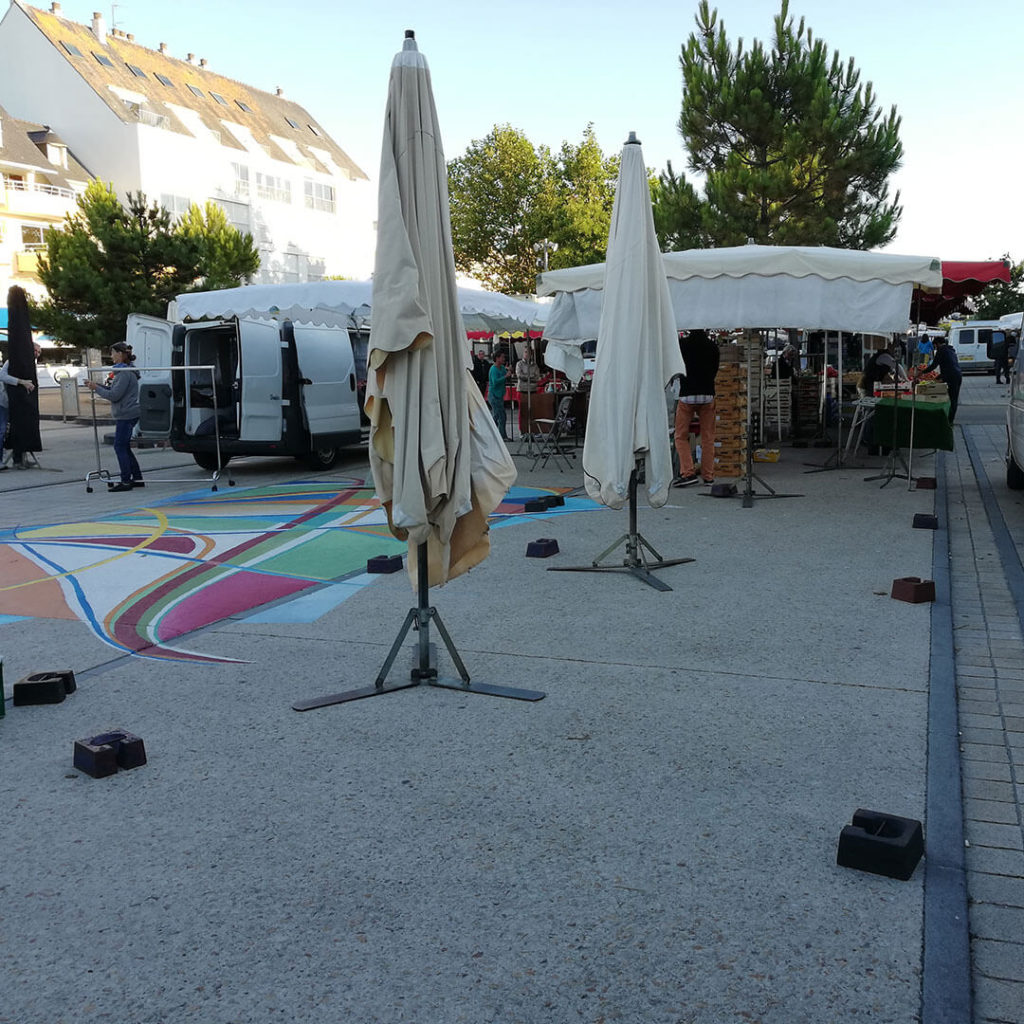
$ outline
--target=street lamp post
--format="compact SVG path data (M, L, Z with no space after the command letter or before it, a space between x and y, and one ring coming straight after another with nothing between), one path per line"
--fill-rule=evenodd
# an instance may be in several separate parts
M539 267L541 265L544 272L548 272L549 254L558 250L558 244L545 238L531 246L534 252L541 254L537 261Z

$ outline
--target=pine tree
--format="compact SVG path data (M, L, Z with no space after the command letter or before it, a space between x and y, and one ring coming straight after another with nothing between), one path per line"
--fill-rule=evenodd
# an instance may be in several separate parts
M39 276L49 293L46 301L33 307L33 324L64 343L77 347L104 347L124 337L127 316L132 312L164 317L168 302L180 293L200 287L210 278L220 287L240 284L243 276L253 273L259 263L250 236L241 236L224 221L197 212L183 227L173 224L170 213L155 203L150 205L142 193L129 194L127 207L123 207L111 185L94 180L78 200L78 210L67 217L63 226L48 232L46 254L40 259Z
M705 178L702 198L670 170L661 176L659 196L662 208L656 215L664 240L675 234L696 245L709 238L719 245L739 245L751 240L763 244L824 245L863 249L881 246L893 238L900 215L899 195L889 199L888 178L901 165L900 120L894 107L883 118L870 82L863 84L853 59L844 62L800 20L795 26L784 0L774 22L774 38L770 53L759 40L746 51L741 40L733 48L716 11L702 0L696 18L697 28L682 49L683 99L678 127L689 154L689 168Z

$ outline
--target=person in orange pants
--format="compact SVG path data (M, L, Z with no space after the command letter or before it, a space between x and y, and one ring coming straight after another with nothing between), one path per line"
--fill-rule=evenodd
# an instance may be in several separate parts
M680 343L680 349L687 372L680 382L680 392L674 423L674 441L679 460L679 474L673 481L673 486L683 487L698 483L689 442L689 424L696 415L700 426L701 448L701 478L706 485L714 482L715 397L715 379L718 371L720 358L718 346L703 329L689 331Z

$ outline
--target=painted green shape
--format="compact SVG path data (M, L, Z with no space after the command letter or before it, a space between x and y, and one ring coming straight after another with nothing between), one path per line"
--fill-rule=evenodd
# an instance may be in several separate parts
M322 533L303 544L261 561L254 568L264 572L272 572L328 580L335 580L364 568L369 558L377 555L404 552L407 544L392 537L374 537L350 531L340 531L329 533Z

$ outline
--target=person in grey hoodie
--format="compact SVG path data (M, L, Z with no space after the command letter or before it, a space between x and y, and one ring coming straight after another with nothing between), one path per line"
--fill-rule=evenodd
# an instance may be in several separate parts
M114 450L117 457L120 470L120 483L107 485L111 492L129 491L135 488L144 486L141 469L130 445L132 435L139 418L139 372L131 366L135 359L131 346L125 342L117 342L111 346L110 351L113 367L105 383L98 383L90 378L85 384L97 396L111 403L111 412L115 420Z

